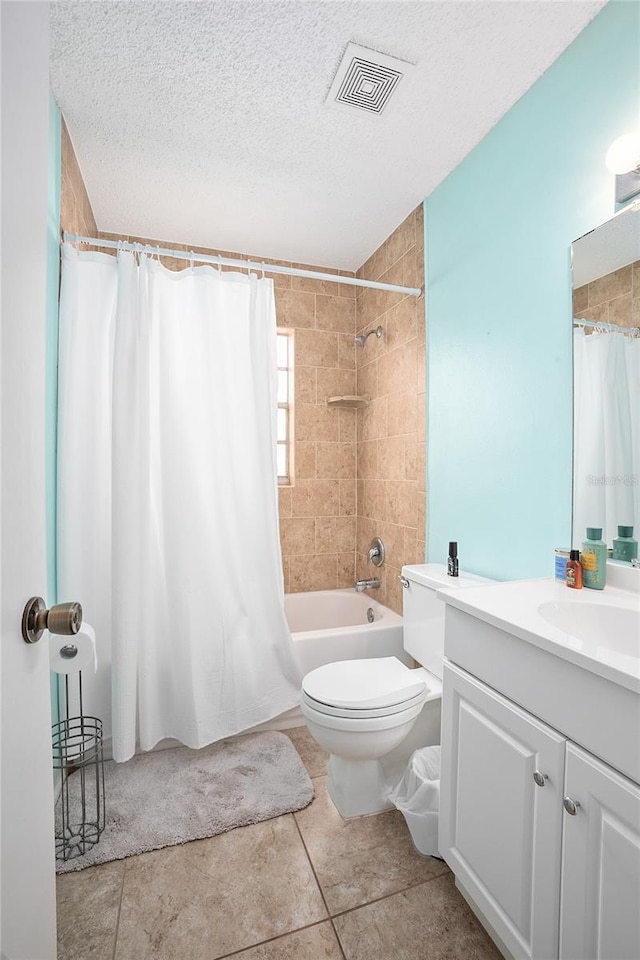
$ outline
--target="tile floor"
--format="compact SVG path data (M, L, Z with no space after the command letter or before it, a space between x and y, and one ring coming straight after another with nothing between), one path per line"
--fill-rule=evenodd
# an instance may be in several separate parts
M499 960L500 955L453 885L447 865L414 852L402 815L395 811L344 822L326 796L326 756L303 727L288 731L314 782L316 797L307 809L220 835L67 874L58 877L58 960L218 960L232 956L238 960Z

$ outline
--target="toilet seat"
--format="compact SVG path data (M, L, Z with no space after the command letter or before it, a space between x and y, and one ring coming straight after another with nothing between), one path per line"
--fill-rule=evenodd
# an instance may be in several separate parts
M401 727L411 722L419 715L423 708L423 698L419 702L406 709L402 709L392 714L363 717L348 717L323 713L303 702L302 711L307 723L343 733L354 733L360 735L373 732L390 731L397 727Z
M413 706L422 704L425 697L425 692L420 693L406 701L385 707L378 707L368 708L338 707L318 701L309 696L303 688L301 695L301 702L317 712L328 715L354 719L392 715L403 711Z
M428 691L427 671L422 669L410 669L395 657L339 661L318 667L304 677L302 685L303 696L312 707L321 712L341 711L338 715L351 717L362 716L383 716L385 711L397 712L416 702L422 702Z

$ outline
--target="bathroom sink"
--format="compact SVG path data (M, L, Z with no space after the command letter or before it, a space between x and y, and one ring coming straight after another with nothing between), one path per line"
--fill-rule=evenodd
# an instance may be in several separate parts
M562 601L540 603L538 610L541 617L550 624L569 635L566 642L572 646L578 646L583 652L595 657L602 657L607 654L640 660L640 612L631 608L602 603Z

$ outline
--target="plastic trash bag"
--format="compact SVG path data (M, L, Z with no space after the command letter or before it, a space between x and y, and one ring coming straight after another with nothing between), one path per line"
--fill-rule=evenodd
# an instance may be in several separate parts
M416 850L423 856L438 856L438 818L440 791L440 767L441 747L437 745L418 749L412 754L402 779L389 796L390 800L403 815L408 826Z

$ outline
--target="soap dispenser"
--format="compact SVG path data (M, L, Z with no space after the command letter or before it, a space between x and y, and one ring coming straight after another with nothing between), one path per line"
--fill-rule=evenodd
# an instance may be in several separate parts
M459 568L457 552L457 542L453 541L449 543L449 550L447 562L447 574L452 577L459 577Z
M606 545L602 539L602 528L588 528L586 532L586 538L582 545L581 558L583 573L583 586L592 589L603 589L606 581Z
M638 558L638 542L633 536L633 526L618 526L618 537L613 540L613 559L616 560L629 562Z

